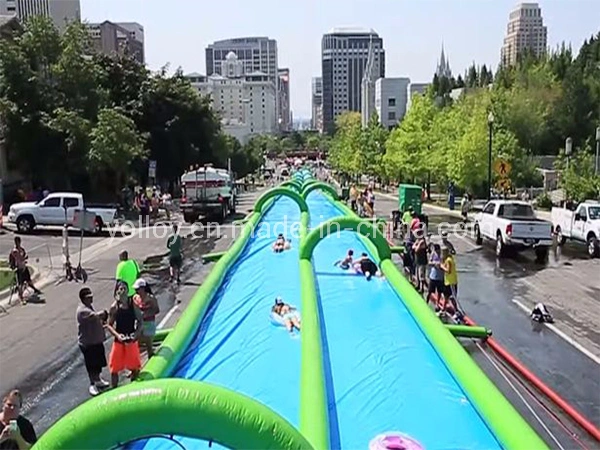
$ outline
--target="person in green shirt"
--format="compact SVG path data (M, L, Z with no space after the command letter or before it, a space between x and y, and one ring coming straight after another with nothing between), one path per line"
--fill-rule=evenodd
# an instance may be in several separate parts
M117 282L121 281L126 283L128 288L128 297L132 297L136 293L133 287L135 281L139 278L140 272L139 266L135 260L129 259L127 250L123 250L119 255L119 262L116 269L116 273L115 277Z
M403 235L407 235L406 234L409 229L414 214L412 206L411 206L403 213L402 218L402 231Z
M169 251L170 281L177 280L177 283L180 283L180 274L182 263L182 255L181 251L182 243L182 239L178 231L178 227L175 223L173 226L173 233L167 240L167 247Z

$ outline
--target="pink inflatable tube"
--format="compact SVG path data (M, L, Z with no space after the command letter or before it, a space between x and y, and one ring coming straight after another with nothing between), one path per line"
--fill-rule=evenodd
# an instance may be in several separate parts
M388 432L379 435L372 439L369 445L369 450L425 450L423 446L420 443L409 436L398 432Z

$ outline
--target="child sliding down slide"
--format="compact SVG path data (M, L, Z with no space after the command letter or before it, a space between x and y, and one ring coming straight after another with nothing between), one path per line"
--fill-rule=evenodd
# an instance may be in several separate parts
M279 234L275 242L274 242L272 247L274 252L279 253L283 252L285 250L289 250L291 247L291 240L286 240L283 235L284 234Z
M348 270L352 265L353 261L353 250L349 249L351 250L348 250L347 254L343 259L339 260L334 263L334 266L339 266L340 268L344 270Z
M354 265L354 269L357 274L364 274L368 282L372 277L372 276L376 276L381 277L382 275L377 266L368 256L366 253L362 253L360 258Z
M274 315L276 320L284 325L289 332L293 334L295 328L300 331L301 327L301 323L299 313L295 308L288 304L283 302L283 300L279 297L275 298L275 303L272 308L271 314Z

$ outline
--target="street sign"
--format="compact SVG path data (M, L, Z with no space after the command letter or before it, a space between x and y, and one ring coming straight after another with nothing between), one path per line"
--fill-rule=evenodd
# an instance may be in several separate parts
M496 183L496 188L500 190L506 191L511 189L511 184L510 179L506 178L502 178L504 179L499 179Z
M494 164L494 173L501 178L508 178L512 168L510 162L502 158L497 158Z
M148 173L148 177L151 178L156 178L156 161L154 160L150 160L149 162Z

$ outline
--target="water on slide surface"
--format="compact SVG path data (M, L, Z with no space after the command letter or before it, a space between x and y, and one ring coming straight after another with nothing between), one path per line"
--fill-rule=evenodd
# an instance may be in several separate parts
M246 395L268 406L294 425L298 426L299 399L300 341L299 336L291 337L283 327L274 326L270 320L270 311L276 297L280 296L288 303L300 306L300 284L298 264L298 243L297 236L300 214L297 204L287 197L280 197L265 215L259 226L216 294L211 307L197 334L174 372L173 377L205 381L219 385ZM178 445L164 438L154 438L135 443L132 447L138 449L182 449ZM273 253L271 247L275 237L279 232L292 239L292 249L280 254ZM190 438L174 437L187 449L206 448L208 444ZM212 448L224 448L213 443Z
M367 251L357 234L350 232L343 232L322 240L315 249L313 261L315 268L323 325L324 357L330 415L331 449L368 448L369 441L378 434L388 431L404 432L422 443L427 450L442 449L492 449L501 447L398 296L386 280L373 278L370 282L361 276L349 274L333 266L334 261L343 257L351 247L357 256ZM311 229L323 221L342 214L321 192L312 192L308 200L311 217Z

